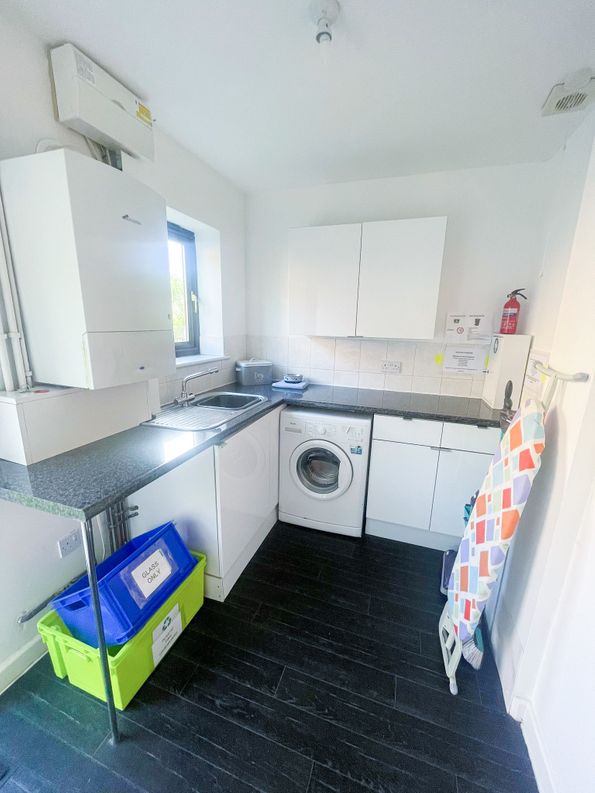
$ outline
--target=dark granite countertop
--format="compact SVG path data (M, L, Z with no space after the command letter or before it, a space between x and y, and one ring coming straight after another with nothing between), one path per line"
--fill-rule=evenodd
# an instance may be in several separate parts
M251 409L232 421L214 430L195 432L180 431L146 426L139 426L29 466L0 460L0 499L16 502L47 512L81 520L94 517L119 500L123 499L205 449L216 444L282 403L310 408L371 414L376 413L486 426L499 426L499 411L492 410L479 399L313 385L304 392L280 391L267 387L249 388L236 385L215 389L256 393L267 397L268 401Z

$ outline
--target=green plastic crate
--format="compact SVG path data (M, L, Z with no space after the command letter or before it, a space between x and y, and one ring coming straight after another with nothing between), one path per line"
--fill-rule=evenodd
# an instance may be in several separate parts
M125 644L108 648L110 672L116 709L124 710L167 652L179 634L196 614L204 600L204 577L207 557L202 553L192 552L198 563L191 573L138 633ZM68 677L71 684L102 700L106 700L98 649L91 647L73 637L55 611L51 611L38 622L38 630L48 649L55 674L61 678Z

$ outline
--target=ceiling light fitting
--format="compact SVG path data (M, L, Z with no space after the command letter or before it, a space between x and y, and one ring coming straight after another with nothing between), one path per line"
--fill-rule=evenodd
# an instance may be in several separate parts
M316 37L316 41L320 44L330 44L333 38L331 27L336 20L340 11L340 7L337 0L311 0L310 7L310 13L313 21L317 28Z

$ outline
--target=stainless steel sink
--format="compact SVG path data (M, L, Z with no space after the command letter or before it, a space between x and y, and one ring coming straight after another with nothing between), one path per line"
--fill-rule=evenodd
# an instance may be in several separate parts
M216 408L226 410L244 410L249 408L266 400L265 397L257 395L232 392L220 392L215 394L201 396L191 401L190 405L208 408Z
M172 404L164 406L158 415L153 419L144 423L145 425L185 431L198 431L214 429L230 421L258 404L267 401L266 397L248 394L238 394L231 392L221 392L197 398L187 404Z

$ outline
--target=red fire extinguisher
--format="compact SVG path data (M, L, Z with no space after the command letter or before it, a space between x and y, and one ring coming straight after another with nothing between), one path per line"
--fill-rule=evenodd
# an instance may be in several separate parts
M523 294L525 288L514 290L507 295L508 299L503 308L500 330L500 334L516 334L518 322L520 311L520 303L517 298L517 294L525 300L528 298Z

